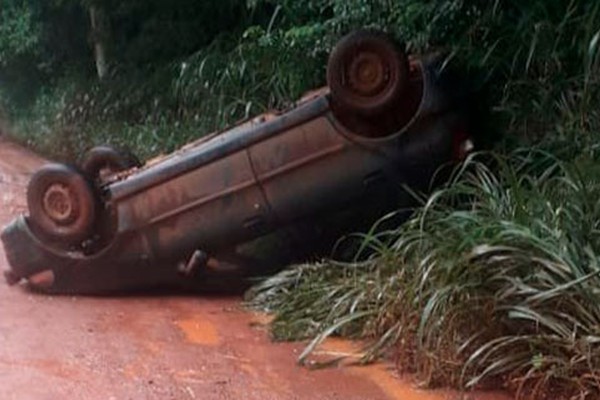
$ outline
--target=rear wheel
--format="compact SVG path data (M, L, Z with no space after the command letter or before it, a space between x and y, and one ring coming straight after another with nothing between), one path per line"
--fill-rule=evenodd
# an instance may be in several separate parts
M81 164L81 169L88 178L93 181L100 179L104 176L120 172L140 165L139 161L133 154L124 151L118 150L111 146L104 145L95 147L87 152Z
M27 190L27 201L29 209L30 221L48 237L69 244L73 244L84 239L90 235L95 222L96 212L96 203L91 186L83 176L73 169L65 165L57 164L50 164L43 167L32 177Z
M386 111L395 104L407 86L409 70L408 59L402 46L398 46L390 37L383 33L374 31L361 30L352 33L341 39L334 49L330 56L327 69L327 82L330 89L334 103L347 111L356 112L364 116L373 116Z

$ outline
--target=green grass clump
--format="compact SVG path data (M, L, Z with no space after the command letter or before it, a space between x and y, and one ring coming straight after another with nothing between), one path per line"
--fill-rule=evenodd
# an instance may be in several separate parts
M367 235L364 245L369 257L349 263L329 261L295 267L261 283L249 293L251 306L274 312L273 335L278 339L314 338L299 360L305 361L316 345L329 335L371 339L365 362L392 350L402 370L415 372L430 385L450 384L465 388L504 385L515 390L518 398L539 398L550 393L557 398L562 394L591 398L600 395L600 212L600 169L595 160L585 159L563 162L543 152L516 152L507 159L496 156L494 172L484 163L470 159L456 174L448 185L436 191L412 219L395 231Z

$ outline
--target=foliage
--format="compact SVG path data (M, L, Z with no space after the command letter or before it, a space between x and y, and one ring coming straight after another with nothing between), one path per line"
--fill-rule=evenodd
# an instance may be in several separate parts
M173 150L182 144L199 136L274 107L285 107L291 104L289 99L300 95L306 87L313 87L321 83L323 72L323 52L307 58L302 47L289 47L285 38L275 36L267 42L255 40L250 32L235 47L220 41L186 58L157 68L153 71L144 70L111 77L109 81L82 87L71 79L61 81L55 88L43 95L39 95L36 104L27 111L28 118L16 118L16 129L27 144L61 159L73 160L75 156L94 144L109 143L132 148L143 158ZM311 68L293 70L301 56ZM55 134L59 137L63 145L59 148L53 148ZM283 52L287 55L275 58L274 54Z
M23 2L4 0L0 6L0 65L6 65L10 59L18 57L29 52L32 52L39 41L39 32L34 23L32 13Z
M13 120L13 130L17 138L51 157L71 161L84 149L100 141L127 145L143 157L171 150L192 138L275 106L284 106L308 87L320 84L322 79L323 53L312 52L310 58L305 58L306 44L298 45L298 39L306 33L267 36L260 24L244 31L251 20L259 23L265 16L261 11L248 11L241 2L229 1L216 3L179 0L174 4L156 0L148 2L106 0L92 3L78 0L57 0L44 6L29 6L38 18L34 20L43 38L31 55L23 60L12 59L10 65L0 69L1 101ZM111 74L105 81L99 82L94 78L92 56L86 36L96 34L86 31L88 22L85 7L92 4L110 10L110 48ZM76 40L59 40L64 36L82 39L86 45L77 47ZM307 59L304 68L297 68L300 57ZM58 57L69 52L71 61L65 63L66 57ZM71 18L72 24L62 23L63 18ZM75 33L65 27L78 26ZM231 34L220 34L227 28Z

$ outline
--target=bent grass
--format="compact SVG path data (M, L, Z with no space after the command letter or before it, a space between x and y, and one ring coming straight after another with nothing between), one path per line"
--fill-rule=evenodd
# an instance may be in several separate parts
M502 383L516 391L518 397L531 397L558 391L583 397L600 394L600 204L600 176L556 159L543 152L517 152L510 159L494 156L495 172L475 157L469 160L446 187L439 189L409 221L394 232L376 233L364 240L372 251L368 259L347 263L331 261L294 267L256 286L249 294L250 306L274 312L273 337L281 340L313 338L299 362L305 362L311 351L329 335L372 339L363 361L369 361L393 349L401 369L418 373L429 385L450 384L468 389ZM551 166L539 170L549 160ZM538 171L535 175L523 171Z

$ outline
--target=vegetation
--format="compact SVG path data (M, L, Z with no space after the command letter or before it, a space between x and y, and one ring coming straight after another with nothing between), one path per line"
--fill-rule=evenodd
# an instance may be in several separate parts
M391 352L403 369L415 371L430 385L451 384L460 387L507 386L523 398L597 398L600 394L599 221L600 41L600 2L577 0L426 0L262 0L206 2L191 0L54 0L50 1L0 0L0 104L13 123L13 136L53 157L70 160L95 143L109 143L129 147L142 157L170 151L186 141L272 107L284 107L304 91L323 83L326 56L339 36L356 27L376 27L406 41L411 52L444 51L448 65L467 72L491 111L485 118L483 136L503 135L493 152L477 155L458 167L450 183L426 198L407 224L390 231L373 230L363 235L355 259L297 266L263 282L249 293L250 305L276 313L272 331L276 339L313 339L301 361L326 337L332 334L371 340L365 362Z

